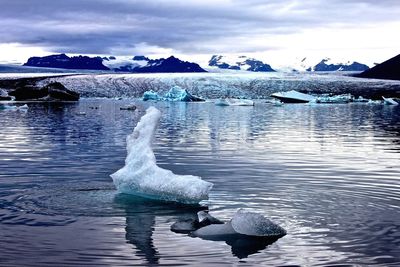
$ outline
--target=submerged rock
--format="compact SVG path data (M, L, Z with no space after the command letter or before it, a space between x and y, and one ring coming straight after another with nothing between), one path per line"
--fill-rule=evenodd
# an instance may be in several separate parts
M203 237L208 236L240 235L243 235L257 237L281 237L286 235L286 231L281 227L271 221L260 214L252 212L247 212L241 209L236 212L236 213L232 219L228 222L223 225L216 225L212 224L208 226L199 229L193 232L193 236Z
M189 233L190 236L194 237L198 237L205 240L218 241L225 241L232 249L232 253L239 258L245 258L249 255L257 252L263 249L285 235L286 235L286 231L278 225L272 222L260 214L245 211L240 208L229 222L223 223L210 215L204 211L198 212L198 215L196 219L186 219L180 220L171 226L171 231L179 233Z

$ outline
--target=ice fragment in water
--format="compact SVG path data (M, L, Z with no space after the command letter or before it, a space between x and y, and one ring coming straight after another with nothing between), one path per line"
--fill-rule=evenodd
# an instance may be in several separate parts
M235 214L231 221L232 228L238 233L250 236L269 237L277 237L286 235L286 231L281 227L271 221L260 214L255 213L251 212L247 212L241 209Z
M147 101L152 100L156 101L161 100L161 99L157 92L153 91L154 90L151 90L144 92L143 97L143 101Z
M156 159L151 146L158 123L161 116L161 112L153 107L146 109L146 113L141 119L135 128L132 134L128 135L127 140L127 156L125 162L125 166L111 175L114 183L119 192L124 193L137 195L149 198L186 203L197 203L208 198L208 194L214 184L202 180L199 176L185 175L177 175L168 170L160 168L156 164Z

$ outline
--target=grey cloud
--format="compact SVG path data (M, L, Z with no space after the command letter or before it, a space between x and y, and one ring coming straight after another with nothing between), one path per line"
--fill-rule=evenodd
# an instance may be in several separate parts
M326 27L339 23L349 26L376 23L382 21L397 21L400 8L398 1L392 0L374 1L370 0L330 1L307 0L303 1L283 0L247 0L217 1L184 1L173 0L169 1L163 0L146 1L132 0L66 0L62 1L46 0L0 0L0 43L13 42L44 47L49 50L56 52L107 54L119 47L132 48L141 43L164 48L170 48L183 53L201 52L199 53L240 52L269 49L268 40L272 36L299 32L315 27ZM239 44L228 43L235 38L250 39L254 36L266 36L264 45L256 44L241 48Z

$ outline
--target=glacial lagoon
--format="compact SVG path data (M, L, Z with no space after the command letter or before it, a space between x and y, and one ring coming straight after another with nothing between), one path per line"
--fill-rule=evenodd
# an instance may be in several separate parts
M398 266L400 262L400 107L359 103L315 105L300 104L276 106L258 99L253 107L228 106L220 107L210 102L198 103L144 102L138 99L123 100L87 98L73 104L56 104L30 103L27 111L0 111L0 265L22 265L52 266L56 262L60 265L111 266L177 265L202 266L355 265ZM154 152L159 166L175 173L196 175L214 184L209 200L195 206L159 202L117 193L109 175L122 167L126 156L126 136L130 134L148 106L156 106L163 114L154 141ZM259 246L206 240L172 232L169 227L180 218L193 215L206 206L211 214L222 220L229 220L239 208L245 208L262 214L287 230L287 235L272 243ZM128 104L136 104L137 111L119 110Z

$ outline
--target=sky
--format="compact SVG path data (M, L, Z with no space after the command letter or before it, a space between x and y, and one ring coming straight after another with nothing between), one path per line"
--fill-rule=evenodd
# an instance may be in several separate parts
M0 63L23 63L31 56L42 56L56 53L123 56L146 55L154 58L174 55L184 59L204 64L213 55L245 55L255 57L273 65L283 65L298 61L306 57L320 59L327 57L341 61L354 60L368 64L379 63L400 53L400 0L394 0L224 0L61 0L0 0Z

